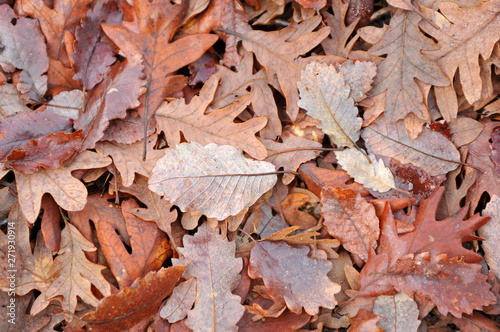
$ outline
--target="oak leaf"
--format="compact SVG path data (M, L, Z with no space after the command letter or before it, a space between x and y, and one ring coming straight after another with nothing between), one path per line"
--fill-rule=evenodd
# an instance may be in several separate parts
M86 315L82 319L87 322L86 326L90 331L97 332L119 332L132 327L145 319L149 319L157 310L164 298L170 295L185 269L185 266L174 266L167 269L163 268L156 272L154 271L150 272L143 278L138 279L130 286L113 295L106 297L99 302L97 310Z
M187 315L189 310L191 310L196 298L196 281L195 277L181 283L175 287L171 296L166 302L165 306L161 309L160 314L161 318L167 319L169 323L173 323L185 318Z
M479 228L479 235L483 238L482 247L485 253L485 259L490 269L500 281L500 263L497 256L500 249L500 196L494 195L483 211L483 216L488 216L492 218L488 223Z
M278 115L278 111L271 88L268 86L267 75L264 69L260 70L254 74L253 71L253 53L247 52L240 63L236 68L238 72L234 72L222 65L217 65L216 70L217 76L220 77L220 82L210 106L217 109L228 106L240 97L248 94L247 87L251 88L250 92L252 101L252 107L256 115L267 117L268 121L265 127L260 130L261 137L267 139L274 139L281 134L281 122Z
M104 75L110 70L110 66L116 61L115 55L118 51L114 45L104 33L101 28L101 24L110 24L117 25L121 23L123 14L118 11L118 3L115 1L109 1L105 3L97 3L91 12L90 9L87 14L82 20L81 25L76 28L75 34L74 51L71 55L72 62L72 66L76 73L72 78L78 80L87 90L91 89L102 80Z
M382 159L377 160L375 155L371 154L367 156L358 150L353 148L352 148L341 151L336 151L335 154L338 160L339 165L357 182L368 188L381 192L385 192L395 188L395 184L394 177L389 169L384 164Z
M66 32L72 32L80 22L81 18L84 17L92 0L55 0L53 9L48 7L43 0L22 0L21 5L23 10L39 20L41 28L45 37L48 42L47 47L47 52L49 57L60 61L66 65L69 65L68 57L64 45L64 36Z
M383 332L384 330L377 326L377 323L383 318L370 312L364 309L360 309L356 316L355 316L351 325L348 330L348 332L366 332L370 331L377 332Z
M144 61L144 68L147 91L145 95L140 99L141 105L139 109L143 117L148 119L152 117L155 111L167 94L177 92L169 86L172 78L167 76L198 58L216 42L218 36L205 34L192 35L171 41L182 19L188 3L184 2L173 6L170 2L141 0L133 0L136 24L129 22L122 22L121 26L103 24L102 28L106 34L125 54L129 58L137 54L141 54Z
M23 17L17 18L12 8L6 4L0 5L0 30L2 49L0 56L0 64L5 71L12 72L17 68L23 70L20 75L20 79L16 87L23 93L34 92L29 97L36 100L41 99L47 90L47 76L42 75L48 70L49 64L45 42L43 36L40 31L36 20ZM16 22L14 26L13 22Z
M281 166L286 171L296 171L302 163L315 158L320 153L314 151L314 148L320 148L323 146L319 143L305 138L298 137L286 129L281 136L282 143L264 139L261 141L267 149L269 156L264 160L272 163L278 170ZM295 177L294 175L287 173L283 175L282 182L285 184L290 184Z
M83 209L87 201L87 190L84 184L72 176L71 171L79 169L89 169L103 167L109 165L112 161L107 157L101 157L97 153L89 151L84 151L76 156L70 165L56 169L46 169L42 168L38 171L32 174L24 174L15 172L19 201L24 215L29 222L33 223L36 219L39 213L43 194L50 193L53 197L60 207L68 211L78 211Z
M463 257L466 262L471 263L477 263L482 260L482 256L470 250L465 249L462 245L462 242L476 240L481 239L472 234L477 229L488 222L489 217L482 217L477 214L469 219L465 220L464 219L468 211L468 206L461 209L454 215L441 221L436 221L435 216L442 196L444 192L444 187L440 187L428 199L422 200L414 223L415 227L415 231L403 235L400 239L407 243L406 253L417 253L428 252L432 255L442 254L446 254L450 257Z
M473 103L481 98L481 91L483 84L480 74L480 57L487 60L491 55L500 35L500 17L498 11L500 1L492 0L471 8L459 8L458 4L442 2L439 6L439 10L449 22L445 24L439 24L439 30L432 22L434 17L429 21L424 19L420 24L423 30L438 41L439 49L429 49L423 50L423 54L436 62L451 81L458 70L463 92L469 103Z
M436 305L441 313L445 315L449 313L457 317L461 317L462 313L470 313L475 309L479 309L496 301L494 295L489 290L491 286L486 282L487 276L481 273L481 266L477 264L469 264L457 258L449 259L445 253L430 257L427 252L416 255L412 254L406 254L408 246L407 242L398 237L394 219L387 203L381 221L381 232L380 245L378 254L371 250L366 264L361 271L360 278L361 289L357 296L367 296L390 295L395 294L394 289L411 295L415 294L429 298L430 302Z
M376 324L385 331L396 332L412 332L416 332L420 324L420 320L418 320L419 312L417 304L414 300L404 293L399 293L393 296L380 296L375 300L373 312L375 314L385 318L380 321Z
M179 206L182 211L199 212L210 218L215 218L223 220L232 215L236 215L243 209L252 205L261 196L274 186L277 180L274 166L267 162L251 160L242 156L241 150L228 146L219 146L213 143L203 146L194 142L192 143L182 143L173 148L168 149L152 171L153 175L149 178L149 189L157 194L162 195L174 204Z
M219 228L211 229L205 222L194 236L187 235L183 237L184 247L179 249L182 259L172 259L173 265L188 265L183 275L185 279L195 278L197 291L194 308L188 314L186 325L194 331L213 331L217 330L228 331L237 331L236 325L243 314L244 308L240 303L240 297L231 293L237 286L240 280L239 272L242 268L242 258L235 258L235 243L225 240L219 233Z
M130 239L131 254L129 253L112 225L103 220L96 224L97 234L102 251L121 289L128 287L139 277L145 277L146 273L159 269L166 258L169 247L167 238L164 233L159 230L154 223L142 220L131 213L131 211L139 206L133 199L122 202L122 212Z
M384 155L392 158L404 164L408 162L425 170L429 175L433 176L444 174L457 168L460 163L460 155L453 143L440 133L424 128L421 134L415 140L409 137L404 125L401 121L394 124L388 123L383 116L382 116L363 130L362 137L366 142L368 152L378 155Z
M286 111L292 120L296 119L299 109L297 104L299 96L296 84L300 79L300 72L302 68L295 61L299 56L308 52L326 38L330 30L328 27L323 27L318 31L313 32L321 20L321 16L315 16L306 20L299 24L292 24L282 30L269 32L254 30L247 32L243 41L243 45L246 49L255 53L257 59L264 67L267 71L269 83L284 95L286 99ZM268 46L272 44L272 48Z
M138 98L145 92L143 87L146 83L142 78L142 73L143 67L140 55L136 55L121 63L116 63L101 83L97 85L90 91L86 101L85 110L81 110L78 119L74 124L75 129L82 129L84 137L80 150L84 150L94 148L96 142L102 138L105 130L109 125L110 120L118 118L124 118L128 108L134 108L139 106Z
M335 55L347 58L351 50L358 38L357 36L350 38L352 35L356 26L356 21L346 26L345 19L349 6L349 2L337 1L332 1L331 5L334 15L327 12L324 12L327 22L327 26L331 28L330 34L331 38L324 39L321 44L327 55Z
M355 61L349 60L336 67L341 75L343 75L345 82L350 88L349 96L353 99L355 103L359 103L368 96L365 95L371 90L373 79L376 75L377 67L375 63L370 61Z
M362 123L362 119L357 116L358 110L354 105L353 99L349 97L350 92L350 88L345 82L343 74L337 72L334 65L328 65L324 63L313 61L306 66L301 75L301 81L297 83L300 94L300 98L298 105L308 111L308 115L318 120L321 123L317 126L322 129L338 147L353 147L359 138Z
M322 191L321 206L322 213L325 219L324 224L329 234L340 240L345 249L356 254L365 262L368 258L369 248L376 248L378 239L380 234L379 225L379 221L376 215L373 205L369 203L358 194L350 190L344 190L340 188L325 186Z
M188 105L183 98L162 104L158 109L155 116L158 123L158 128L166 134L167 141L171 147L181 143L181 132L188 141L195 141L202 144L214 143L221 145L229 145L242 149L253 157L260 160L264 159L267 155L264 145L257 140L255 133L259 131L265 126L267 119L263 117L254 118L242 123L236 123L232 120L239 115L251 101L248 95L244 96L222 109L214 110L207 114L205 113L213 97L218 84L218 78L214 75L206 82L199 95L194 97Z
M369 53L375 55L388 55L380 65L370 93L374 96L387 91L385 102L385 113L387 120L392 123L405 118L412 113L422 120L430 123L430 115L425 102L427 97L420 89L415 79L437 86L448 86L450 82L436 63L423 55L421 50L432 50L437 49L436 44L418 29L418 24L421 20L421 16L414 12L397 9L391 19L389 28L378 42L369 49Z

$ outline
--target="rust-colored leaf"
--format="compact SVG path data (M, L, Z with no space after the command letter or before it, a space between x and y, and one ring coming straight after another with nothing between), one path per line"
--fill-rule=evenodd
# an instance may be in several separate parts
M308 314L313 315L318 313L319 307L334 308L336 304L334 295L342 290L340 285L334 283L326 276L332 265L331 262L312 259L307 257L309 249L305 247L297 248L292 247L284 242L263 241L255 245L251 252L249 274L253 278L262 278L266 287L266 291L275 298L283 298L291 312L300 313L303 307Z
M193 330L200 331L220 330L225 331L237 331L236 325L243 314L244 308L240 303L240 297L231 293L238 285L240 278L239 272L242 268L241 258L235 258L235 243L223 239L219 232L218 228L214 229L209 228L205 222L194 236L186 235L183 240L185 248L178 248L183 259L172 259L174 265L188 265L183 275L185 279L196 278L197 292L194 308L188 312L188 317L185 324Z
M375 249L380 234L379 225L379 221L375 213L375 208L358 194L350 190L344 190L340 188L332 187L327 186L323 188L322 193L321 206L323 215L325 219L324 224L327 228L329 234L340 240L345 249L358 255L365 262L368 258L368 254L371 248Z
M157 272L153 271L149 273L143 278L137 279L131 286L124 289L118 293L104 298L99 304L96 311L85 315L82 319L87 322L86 326L89 331L100 332L118 332L132 327L144 319L149 317L156 312L163 299L171 294L177 282L180 278L185 269L185 266L176 266L165 269L163 268Z
M42 199L42 203L41 207L43 210L43 215L41 223L41 229L43 236L45 244L52 252L56 252L60 250L61 234L60 223L61 215L59 210L59 206L55 202L51 196L45 195Z

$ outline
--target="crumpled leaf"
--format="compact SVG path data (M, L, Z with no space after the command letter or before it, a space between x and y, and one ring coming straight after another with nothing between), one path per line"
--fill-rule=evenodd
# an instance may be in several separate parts
M42 34L39 29L37 20L27 18L23 17L17 18L12 8L6 4L0 5L0 30L2 50L0 54L0 64L5 71L12 72L17 68L24 70L20 75L20 80L17 84L18 89L23 93L34 92L33 99L41 99L47 90L47 76L42 75L48 70L49 64L45 42ZM16 21L15 25L12 23Z
M267 162L250 160L242 156L242 151L231 146L219 146L213 143L203 146L195 142L192 143L182 143L173 148L168 149L152 171L153 175L149 178L149 189L163 196L174 204L179 206L182 211L196 212L204 214L209 218L215 218L223 220L230 216L238 214L243 209L252 205L261 196L274 186L278 177L274 174L259 175L259 174L275 172L274 166Z
M15 171L19 201L24 215L29 222L33 223L36 219L39 213L43 194L50 193L53 197L60 207L68 211L78 211L83 209L87 201L87 190L84 184L72 176L71 171L79 169L88 169L104 167L111 163L111 159L107 157L101 157L97 153L89 151L84 151L76 156L69 166L56 169L42 169L32 174L23 174Z
M286 129L281 137L283 143L263 139L261 141L265 146L269 155L265 160L274 164L278 170L281 166L286 171L296 171L301 164L315 158L320 152L313 149L316 148L322 148L321 144L317 142L296 136ZM287 185L291 183L295 177L293 174L287 173L283 175L282 182ZM296 148L302 148L303 150L293 150ZM312 148L309 150L305 150L303 149ZM292 150L288 152L287 150Z
M147 93L140 99L140 108L141 116L146 112L148 120L152 116L167 94L183 89L171 84L174 77L167 76L198 58L216 42L218 36L205 34L200 34L183 37L171 42L186 9L188 5L187 1L176 5L162 1L134 0L134 10L137 23L134 25L129 22L124 22L119 26L103 24L102 28L106 34L125 54L129 59L137 54L141 54L144 61L144 72L146 76Z
M174 266L166 269L162 268L157 272L153 271L149 273L143 278L139 278L129 287L122 290L118 293L104 298L99 303L97 310L86 315L82 319L89 323L85 326L91 331L96 332L119 332L131 328L144 319L149 318L154 314L165 297L170 295L185 269L185 266Z
M498 259L498 254L500 251L500 196L494 195L481 214L484 216L490 216L491 220L480 228L479 229L479 235L483 238L482 247L485 253L485 259L490 269L500 281L500 262Z
M186 317L189 310L191 310L196 298L196 278L191 278L181 283L175 287L171 296L167 300L165 306L161 309L160 314L160 318L167 319L169 323L174 323Z
M451 83L436 63L423 55L421 51L438 49L436 44L419 30L418 24L423 18L414 12L397 9L391 19L389 28L378 42L369 49L369 53L375 55L388 55L380 65L371 90L371 95L375 96L387 91L385 102L385 114L388 122L392 123L405 118L412 113L423 121L430 122L430 115L425 102L427 98L417 84L416 79L435 86L447 86Z
M115 64L103 81L93 88L87 97L85 110L80 111L79 117L74 124L75 129L79 129L83 130L84 137L81 148L81 151L95 147L95 143L103 137L105 129L109 126L109 121L113 119L125 117L127 108L134 108L140 105L138 98L145 92L143 86L147 83L142 79L143 73L142 74L143 67L140 55L130 57L124 62Z
M373 154L367 156L358 150L352 148L334 152L340 166L357 182L364 185L366 187L381 192L389 191L395 187L395 183L394 178L390 170L386 167L381 159L377 160Z
M400 239L407 242L407 246L406 253L415 253L428 252L432 255L442 254L446 254L450 257L457 257L464 260L469 263L477 263L482 260L482 256L470 250L466 249L462 246L462 242L477 240L481 240L477 236L473 235L474 231L488 222L489 217L482 217L477 214L466 220L464 220L468 211L468 206L461 209L454 215L447 218L441 221L436 221L435 216L442 196L444 192L445 187L439 187L429 199L422 200L414 223L415 227L415 231L403 235Z
M265 127L259 131L262 138L270 139L274 139L281 134L281 122L278 115L278 111L271 88L268 86L267 75L263 68L253 75L253 56L251 52L246 52L240 64L236 67L237 71L236 73L221 65L216 66L217 74L221 79L210 106L217 109L228 106L240 97L248 94L247 88L251 87L250 91L252 103L252 107L256 115L267 117L268 121Z
M484 307L496 301L495 295L488 290L492 287L486 282L487 276L481 272L481 264L469 264L458 258L449 259L445 253L430 257L428 252L424 252L416 255L407 253L407 243L398 237L393 215L387 203L381 221L381 231L380 246L378 255L372 248L367 262L360 273L360 281L361 289L357 296L367 296L390 295L395 294L394 288L400 292L404 292L411 296L415 294L429 298L430 303L437 305L439 311L444 315L450 313L456 317L461 317L462 313L471 313L475 309L480 310Z
M112 24L117 25L121 23L123 14L119 12L117 1L108 1L104 3L99 2L95 6L92 11L88 11L87 15L83 18L80 26L76 28L75 34L74 51L71 55L74 69L76 73L73 79L78 80L87 90L91 89L103 79L103 75L109 71L110 67L116 60L115 56L117 50L113 43L106 36L101 28L101 24Z
M185 104L185 100L181 98L161 105L156 113L159 130L165 132L169 146L175 146L181 142L181 132L188 141L195 141L202 144L214 143L221 145L229 145L242 149L254 158L261 160L268 156L263 144L256 139L255 134L265 126L267 119L263 117L254 118L242 123L235 123L234 118L240 114L250 102L250 95L243 96L225 108L212 111L208 114L204 114L213 97L218 84L218 78L214 75L206 82L199 95L194 97L189 104Z
M375 300L373 312L375 314L383 317L386 319L382 319L376 324L385 331L390 332L416 332L420 324L420 320L418 320L419 312L416 302L414 300L404 293L399 293L393 296L380 296Z
M354 105L353 99L349 97L350 92L350 88L345 82L343 74L337 72L334 65L328 65L324 63L313 61L306 66L301 75L301 81L297 83L298 88L300 92L300 99L297 104L308 111L308 115L316 119L321 123L317 126L330 136L333 143L340 147L353 147L359 138L362 123L362 119L357 116L358 110Z
M289 309L295 313L300 313L303 307L308 314L313 315L317 314L320 306L333 309L337 303L334 295L341 291L341 286L331 281L327 275L332 266L331 262L308 258L309 247L294 248L284 242L260 241L254 246L251 252L248 274L252 279L263 278L267 293L276 299L284 299Z
M139 206L133 199L122 202L122 213L126 223L127 231L130 236L130 246L133 253L130 254L111 224L103 220L96 224L97 234L102 251L121 289L128 287L139 277L144 277L148 272L158 270L166 258L169 247L166 235L158 229L154 223L142 220L131 213L131 211Z
M345 249L358 255L365 262L368 258L369 248L377 248L377 241L380 234L379 225L379 221L375 213L375 208L358 194L352 191L334 187L327 186L322 189L321 207L322 213L325 219L324 224L329 234L335 238L340 240Z
M439 10L449 22L445 24L439 24L439 29L436 29L436 24L431 24L433 18L429 21L423 19L420 25L423 30L438 41L439 48L432 50L423 50L423 54L436 62L451 80L459 70L460 81L465 96L469 103L473 103L481 98L482 80L480 76L480 57L487 60L492 53L500 34L500 18L498 14L499 0L491 0L472 8L460 8L457 4L444 2L439 5Z
M299 96L296 84L300 79L300 73L301 69L295 60L301 55L308 52L328 36L330 29L326 26L317 31L312 31L317 27L321 20L321 16L317 15L299 24L291 24L287 27L278 31L269 32L254 30L247 32L243 41L243 45L246 49L255 53L257 59L266 69L268 76L269 83L284 95L286 99L286 111L292 120L296 119L299 109L297 104ZM268 45L274 45L270 49Z
M207 226L205 222L194 236L187 235L183 237L184 247L179 249L182 259L172 259L173 265L188 265L183 275L185 279L196 278L197 292L194 309L189 311L186 325L194 331L237 331L236 325L244 312L244 308L240 303L240 297L231 293L237 286L240 280L240 272L243 266L241 258L235 258L235 243L228 241L221 236L218 228L212 229Z
M444 174L457 168L460 163L460 155L453 143L440 133L425 128L416 139L410 139L402 121L392 124L388 123L384 117L379 117L376 121L362 131L362 138L366 141L366 145L369 153L388 156L404 164L411 163L425 170L429 175L433 176Z

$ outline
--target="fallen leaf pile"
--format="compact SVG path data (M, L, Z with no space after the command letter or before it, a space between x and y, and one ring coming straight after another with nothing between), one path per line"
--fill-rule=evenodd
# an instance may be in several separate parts
M500 0L82 0L0 0L0 282L3 331L432 331L500 331Z

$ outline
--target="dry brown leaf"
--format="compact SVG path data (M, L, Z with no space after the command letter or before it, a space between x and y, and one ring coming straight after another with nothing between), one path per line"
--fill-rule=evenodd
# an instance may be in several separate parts
M309 249L305 247L297 248L292 247L283 242L262 241L255 245L251 252L250 263L248 272L251 278L263 278L267 292L277 299L282 298L286 301L287 306L292 312L300 313L303 307L308 314L313 315L318 313L320 306L333 309L337 303L334 295L342 290L340 285L334 283L326 276L332 266L331 262L318 260L307 257Z
M301 69L295 61L299 56L308 52L326 38L330 30L328 27L323 27L318 31L313 32L321 20L321 16L317 15L299 24L291 24L287 27L278 31L269 32L254 30L247 32L243 41L243 45L246 49L255 53L257 59L267 70L269 83L278 90L285 96L287 106L286 111L292 120L296 119L299 109L297 104L299 96L296 84L300 79L300 73Z
M485 253L485 259L490 269L500 281L500 262L498 259L498 254L500 251L500 196L494 195L483 211L482 216L491 216L491 220L485 225L479 228L479 235L483 238L482 247Z
M197 291L194 309L189 311L186 325L194 331L237 331L236 325L244 312L244 308L240 303L240 297L231 293L238 285L240 278L239 272L242 268L242 258L235 258L235 244L223 239L219 233L219 229L210 229L205 222L194 236L186 235L183 240L185 248L179 248L182 259L172 259L173 265L188 265L183 275L185 279L195 278Z
M120 174L122 179L123 186L128 187L134 183L135 173L148 177L151 175L151 171L156 163L156 160L163 156L164 152L165 151L153 149L157 140L157 135L154 135L147 138L147 158L144 162L142 159L143 141L141 141L128 145L105 141L96 143L95 149L101 156L110 156L113 160L113 162Z
M300 228L305 230L314 227L318 222L315 217L305 211L301 211L300 208L306 203L310 201L310 196L306 194L302 193L291 193L281 201L281 210L286 220L290 225L295 226L299 226Z
M359 138L362 123L362 119L358 117L358 110L354 105L354 100L349 96L351 88L345 82L343 74L337 72L334 65L329 65L315 61L307 65L301 74L301 81L297 83L300 93L300 99L297 104L308 111L308 115L318 120L321 123L317 126L322 129L338 147L353 147Z
M357 182L368 188L381 192L385 192L395 188L395 183L394 178L390 170L384 164L382 159L377 160L375 155L371 154L368 156L356 149L352 148L341 151L336 151L335 154L338 160L339 165Z
M314 158L320 153L314 150L314 148L320 148L323 146L319 143L305 138L298 137L286 129L281 137L283 142L279 143L274 141L263 139L261 141L267 149L269 157L264 160L272 163L279 170L282 166L285 171L296 171L301 164ZM293 174L285 173L282 179L283 184L290 184L295 177Z
M254 20L253 25L267 24L271 24L273 19L277 16L283 14L285 6L285 0L259 0L259 6L255 8L250 7L246 7L247 12L251 20ZM249 1L244 1L248 4L249 4Z
M321 207L323 215L325 219L324 223L329 234L340 240L345 249L358 255L365 262L368 258L368 254L371 248L375 249L380 234L379 225L379 221L375 213L375 208L358 194L350 190L344 190L340 188L326 186L322 191Z
M463 145L467 145L476 139L479 135L484 127L484 125L477 121L473 119L464 117L453 119L449 122L449 126L450 132L452 136L451 138L456 147L459 148Z
M2 85L0 84L0 119L4 118L20 113L33 111L29 108L28 108L22 98L20 93L13 84L9 84L7 83Z
M416 302L414 300L404 293L399 293L393 296L378 296L375 301L373 313L384 318L376 324L387 332L416 332L421 322L418 320L419 312Z
M500 5L500 0L491 0L472 8L460 8L457 4L444 2L439 5L439 10L449 22L437 25L434 21L437 16L428 17L431 20L422 20L420 24L423 30L437 40L440 48L423 50L423 53L438 64L451 81L458 70L460 81L465 96L469 103L473 103L481 98L481 92L483 83L480 76L480 56L484 59L488 59L492 53L500 35L500 18L498 9Z
M161 318L167 319L169 323L173 323L185 318L195 302L197 290L196 289L196 278L192 278L188 280L181 283L175 287L172 294L170 298L167 299L165 306L161 309L160 314Z
M243 150L256 159L263 160L267 155L265 147L255 138L255 133L259 131L265 126L267 119L263 117L254 118L242 123L235 123L234 118L238 116L250 102L250 96L243 96L225 108L211 111L209 114L205 114L213 97L218 85L218 79L214 74L205 84L201 91L199 96L195 96L188 105L183 98L162 104L158 109L155 116L157 120L159 130L165 132L168 144L173 147L181 142L181 132L188 141L195 141L202 144L214 143L221 145L230 145Z
M210 105L212 108L219 109L230 105L240 97L249 94L246 88L251 87L250 91L252 102L252 108L257 116L267 117L268 121L265 127L260 130L260 137L273 140L282 133L281 122L278 116L278 111L271 88L268 85L267 74L263 69L254 74L253 71L253 56L251 52L246 52L241 62L236 68L236 73L221 65L217 65L217 74L221 79L213 100Z
M374 62L366 61L355 61L349 60L336 67L343 76L346 84L350 87L350 92L349 96L353 98L354 102L358 103L365 99L368 91L371 90L373 79L376 75L377 67Z
M357 36L350 38L353 33L356 26L356 21L346 26L345 20L347 11L350 3L341 1L332 1L331 5L334 16L325 11L324 14L327 20L327 24L331 29L330 34L331 38L326 38L321 44L327 55L335 55L347 58L351 50L358 38Z
M205 146L205 147L195 142L179 144L174 148L168 149L163 157L159 159L149 181L149 189L163 196L174 204L179 206L182 211L199 212L210 218L215 218L223 220L232 215L236 215L243 209L252 205L261 196L274 186L277 180L277 175L268 173L276 172L274 166L268 162L251 160L242 156L242 151L231 146L221 146L211 143Z
M111 159L107 157L102 157L97 153L89 151L84 151L76 156L68 167L61 167L57 169L46 169L42 168L38 171L32 174L24 174L15 172L20 205L24 215L31 224L36 220L40 209L42 196L46 193L50 193L53 197L60 207L68 211L78 211L83 209L87 200L87 190L84 184L71 175L72 171L80 169L89 169L107 166L111 163Z
M387 91L385 102L385 112L387 120L393 123L406 117L412 113L422 120L430 122L430 115L426 105L426 97L417 84L416 79L437 86L448 86L450 83L437 64L423 55L421 50L437 50L437 45L417 28L421 18L417 13L397 9L391 19L389 28L378 42L369 49L369 53L375 55L387 55L386 59L381 63L371 91L372 96Z
M401 121L394 124L388 123L386 119L382 116L362 131L362 138L366 141L368 152L393 158L401 163L411 163L425 170L429 175L433 176L444 174L457 168L460 163L460 155L453 143L440 133L424 128L421 134L415 140L409 137L404 125Z

